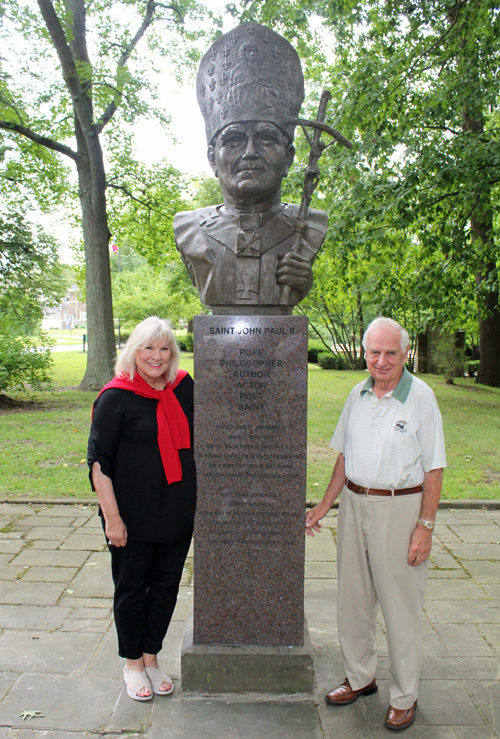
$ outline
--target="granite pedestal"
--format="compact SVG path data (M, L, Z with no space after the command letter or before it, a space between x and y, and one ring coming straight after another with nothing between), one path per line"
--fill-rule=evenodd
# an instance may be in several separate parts
M198 505L195 524L194 580L194 623L187 628L182 658L182 687L189 690L298 692L312 690L312 654L304 638L304 525L307 433L307 318L286 316L200 316L195 318L195 449L198 479Z

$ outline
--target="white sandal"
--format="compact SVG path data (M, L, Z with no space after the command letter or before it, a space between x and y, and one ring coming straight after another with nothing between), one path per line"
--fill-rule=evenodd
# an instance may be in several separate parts
M145 667L146 672L149 679L151 683L154 694L159 695L168 695L172 693L174 689L173 682L171 678L167 675L164 672L161 668ZM159 690L163 682L169 682L171 686L170 689L164 690Z
M133 699L139 701L150 701L153 697L153 693L151 683L145 670L141 672L125 668L124 666L124 679L126 686L128 696ZM149 689L151 691L150 695L139 696L138 693L143 688Z

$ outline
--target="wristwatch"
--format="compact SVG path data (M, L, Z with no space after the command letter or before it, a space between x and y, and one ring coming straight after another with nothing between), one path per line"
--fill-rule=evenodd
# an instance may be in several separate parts
M435 524L434 522L429 520L419 519L417 523L421 525L424 527L428 530L432 531L434 528Z

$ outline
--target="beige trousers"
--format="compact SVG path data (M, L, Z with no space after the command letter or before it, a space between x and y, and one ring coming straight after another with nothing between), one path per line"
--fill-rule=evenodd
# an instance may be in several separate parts
M406 709L412 706L417 697L421 665L422 627L422 610L427 579L428 561L414 567L407 565L407 555L410 537L418 521L422 494L390 497L358 495L344 486L340 503L338 525L338 623L339 639L347 676L354 691L368 685L375 676L377 661L375 642L377 610L380 603L386 626L390 675L390 704L396 709Z

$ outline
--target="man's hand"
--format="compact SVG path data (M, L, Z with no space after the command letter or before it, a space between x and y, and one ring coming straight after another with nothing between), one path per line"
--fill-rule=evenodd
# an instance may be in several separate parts
M276 272L276 280L279 285L287 285L301 293L311 288L313 279L311 266L307 258L299 254L291 252L282 255L278 255L278 264Z
M311 536L315 536L314 531L321 533L322 526L318 522L327 514L328 510L325 510L325 507L320 503L309 511L308 512L306 518L306 534Z
M417 566L426 560L430 555L432 544L432 530L429 530L419 524L418 523L411 536L407 559L408 565Z

